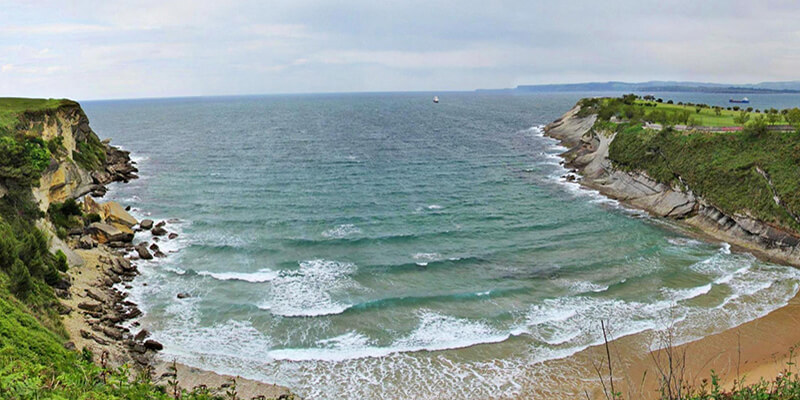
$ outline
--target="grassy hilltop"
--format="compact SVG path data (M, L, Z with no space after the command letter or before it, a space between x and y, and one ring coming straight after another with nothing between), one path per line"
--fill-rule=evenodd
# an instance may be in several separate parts
M780 123L778 116L796 126L800 123L800 109L771 112L772 122L762 113L729 110L700 105L663 104L628 95L621 98L586 99L582 101L581 114L598 114L595 130L617 132L609 150L609 158L619 169L644 172L657 181L681 188L688 188L728 214L748 215L795 232L800 232L800 143L800 133L793 130L771 130L770 125ZM731 132L701 131L702 126L738 126L743 129ZM645 129L648 123L663 124L663 129ZM692 125L684 130L675 129L673 125L684 124L688 121Z
M75 101L64 99L42 99L20 98L0 98L0 131L4 130L8 132L13 131L19 121L19 116L24 113L29 112L36 112L40 111L53 110L66 105L77 105Z

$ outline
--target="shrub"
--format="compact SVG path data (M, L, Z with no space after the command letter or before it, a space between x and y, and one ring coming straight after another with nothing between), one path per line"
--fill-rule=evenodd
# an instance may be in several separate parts
M48 209L48 215L50 219L57 228L61 228L65 230L81 225L81 222L76 218L83 215L80 205L73 199L68 199L61 203L51 203Z
M54 256L54 260L56 269L62 272L66 272L68 269L68 262L67 257L63 251L58 249Z
M102 221L102 217L97 213L89 213L86 217L89 223L101 222Z

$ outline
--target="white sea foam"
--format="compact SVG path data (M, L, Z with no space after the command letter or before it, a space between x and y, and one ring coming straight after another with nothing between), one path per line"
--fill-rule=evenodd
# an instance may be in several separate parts
M198 271L197 274L203 276L208 276L218 280L233 280L257 283L268 282L273 280L278 276L278 272L268 269L261 269L256 272L249 273L239 272L220 272Z
M430 204L432 205L428 205L427 208L429 210L439 210L444 208L443 206L436 204Z
M417 253L413 255L413 259L417 260L416 264L420 266L427 266L429 262L440 260L443 259L441 255L437 253Z
M289 317L329 315L343 313L350 305L335 299L350 291L362 288L349 276L357 270L355 264L328 260L319 259L300 262L300 269L280 271L276 277L272 279L267 299L258 306L263 309L269 310L272 314Z
M692 299L706 294L710 292L713 286L711 283L697 287L682 289L667 289L663 290L666 296L671 300L676 302L681 301Z
M343 224L334 228L324 231L322 234L323 237L337 239L343 238L361 233L361 230L356 226L352 224Z
M284 349L269 351L270 358L280 360L303 361L313 360L338 361L362 358L384 357L394 353L403 353L421 351L433 351L464 348L479 344L500 342L509 338L510 334L497 331L482 322L456 318L425 310L418 312L419 324L413 332L397 339L390 346L373 346L368 338L361 334L352 332L336 337L316 342L319 347L300 349Z

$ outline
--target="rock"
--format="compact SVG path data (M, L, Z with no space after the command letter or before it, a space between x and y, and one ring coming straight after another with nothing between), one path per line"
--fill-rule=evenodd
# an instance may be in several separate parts
M167 255L159 250L154 253L154 256L159 258L163 258L167 257Z
M125 209L126 212L131 210L131 206L129 205L130 206L126 206Z
M103 302L103 298L98 294L89 289L85 289L85 292L87 296L88 297L99 302Z
M51 285L54 289L67 290L72 286L71 282L67 279L60 279Z
M155 340L149 339L144 342L144 347L147 349L157 351L163 350L163 345Z
M159 246L155 243L154 243L149 246L149 248L150 250L157 251L159 250Z
M177 238L179 235L176 233L169 233L168 238L169 239L171 240Z
M91 249L96 247L98 243L97 242L97 241L90 236L86 235L88 236L83 236L79 239L78 243L78 247L82 249Z
M134 337L134 340L138 342L140 342L150 336L150 332L145 329L141 329Z
M122 338L122 333L118 330L114 328L111 328L107 327L102 329L102 332L108 337L115 340L121 340Z
M132 231L124 231L116 226L104 223L94 222L89 227L89 231L92 236L98 243L103 244L110 242L120 241L121 242L129 242L133 240L133 235Z
M108 202L102 205L104 212L104 220L108 223L122 225L128 228L131 228L139 223L133 216L131 216L120 204L113 202Z
M180 292L182 293L178 293L177 296L178 299L183 299L191 297L191 295L190 294L185 292Z
M80 228L73 228L68 231L68 235L71 236L80 236L83 234L84 230L85 229L78 227Z
M78 304L78 308L82 309L83 310L94 312L98 312L102 310L102 305L99 303L87 302L83 302Z
M152 235L157 236L162 236L167 234L168 233L166 229L165 229L161 226L155 226L151 231Z
M154 226L157 227L164 227L166 225L166 221L163 221L163 220L159 222Z
M65 343L64 344L64 348L71 351L75 351L76 350L76 346L73 341L69 341Z
M59 303L58 308L58 310L57 310L60 315L66 315L70 314L73 310L72 308L66 305L62 304Z
M141 221L140 222L140 227L145 230L151 230L154 224L154 221L150 219L145 219Z
M139 255L140 258L145 260L149 260L153 259L153 255L148 251L146 242L143 242L136 246L136 250Z

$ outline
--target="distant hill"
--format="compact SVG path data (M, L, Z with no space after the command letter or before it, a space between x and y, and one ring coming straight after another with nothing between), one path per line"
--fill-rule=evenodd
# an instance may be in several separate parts
M800 81L772 82L765 82L754 84L729 84L675 81L652 81L635 83L612 81L607 82L597 82L562 84L528 85L521 85L511 89L481 89L477 91L503 91L526 92L692 92L715 93L800 93Z

